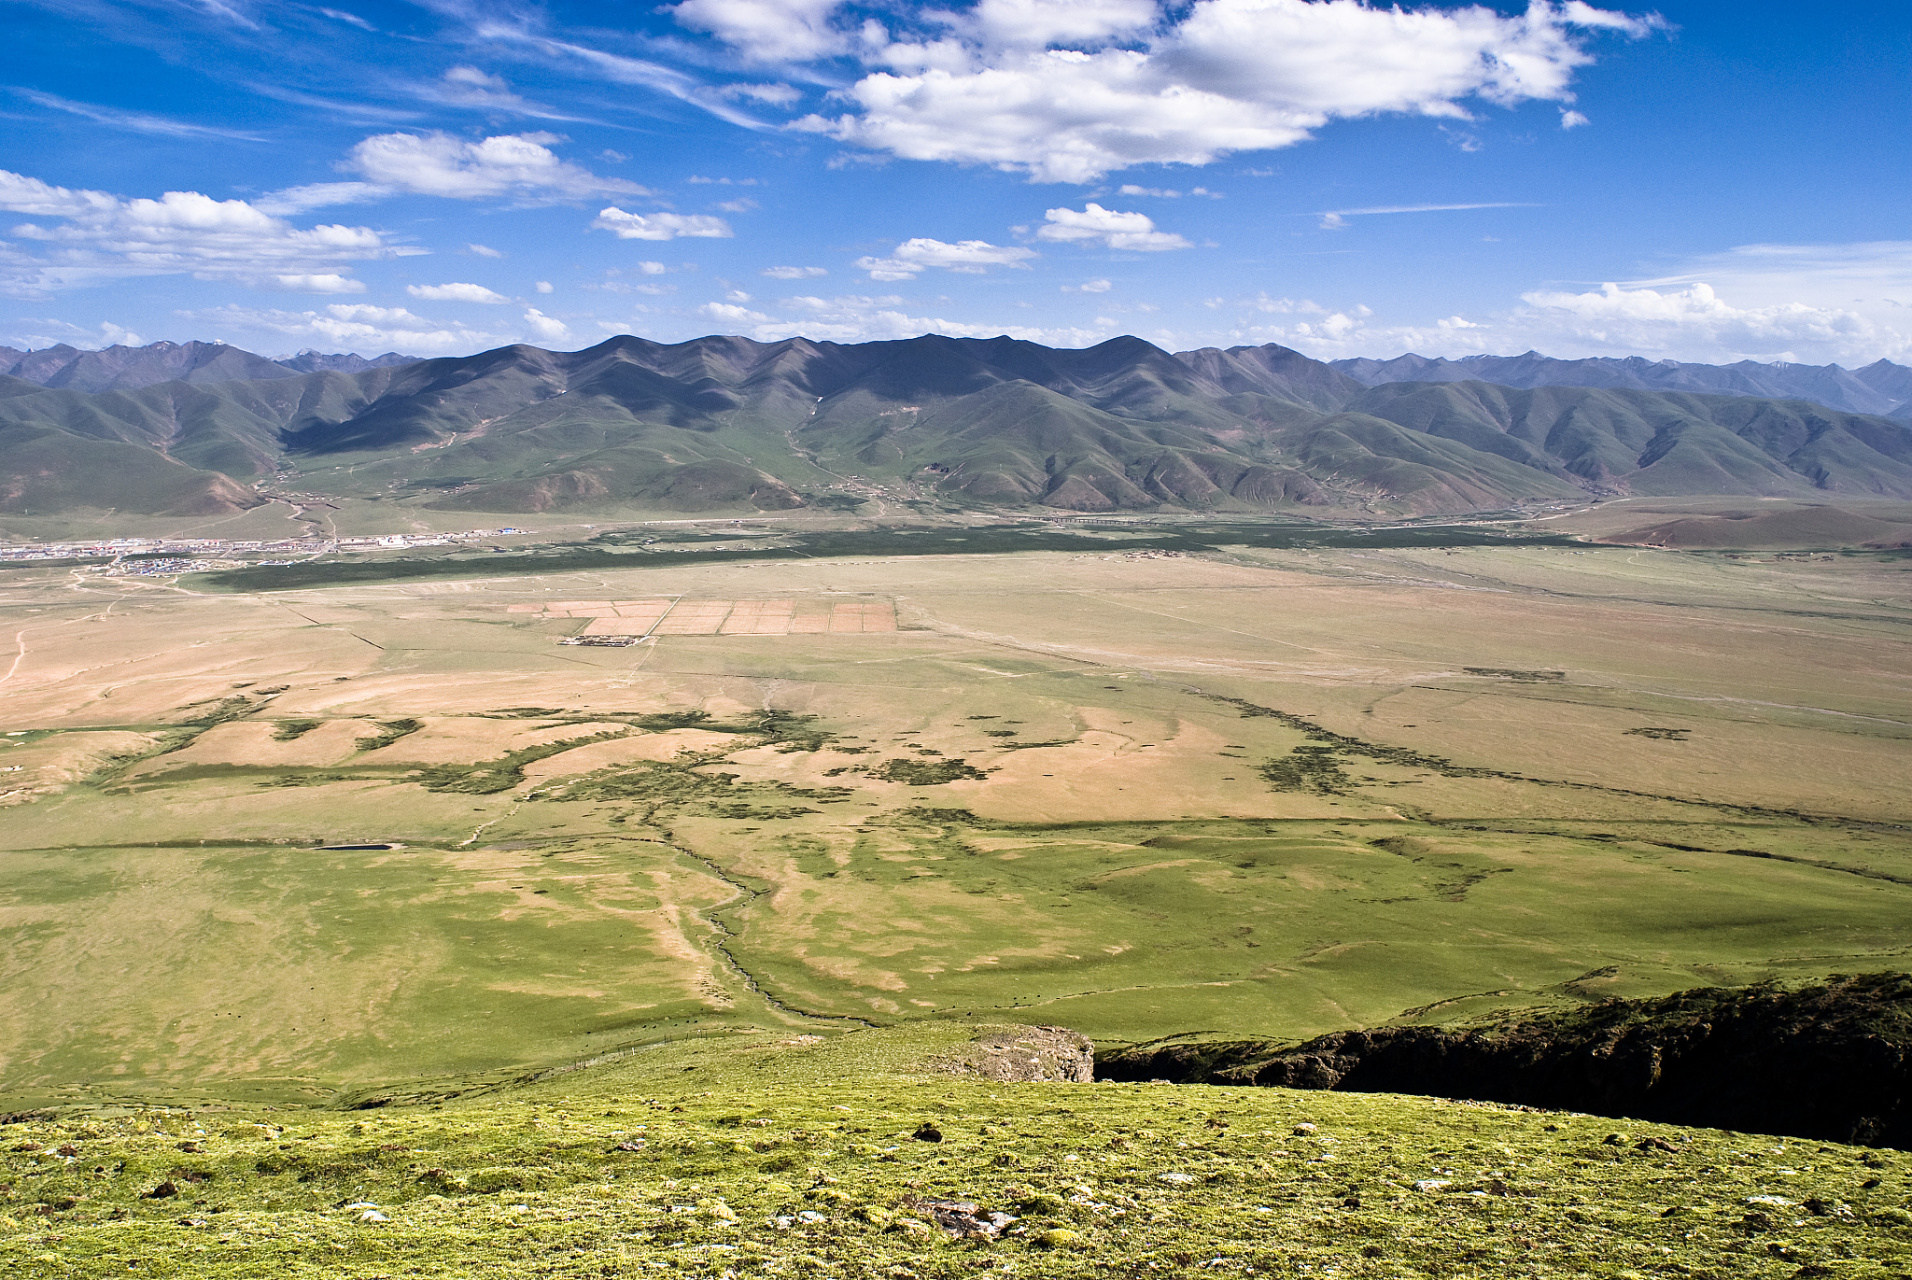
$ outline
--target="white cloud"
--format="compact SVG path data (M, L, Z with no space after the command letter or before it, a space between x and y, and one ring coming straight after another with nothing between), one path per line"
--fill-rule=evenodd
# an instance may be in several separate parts
M483 199L511 195L523 200L571 199L611 194L648 195L645 188L625 180L601 177L559 158L548 145L560 140L554 134L538 133L493 136L472 143L439 131L425 134L395 133L370 136L354 146L346 165L384 193L407 193L458 199Z
M569 329L562 321L546 315L536 308L528 308L524 314L523 318L529 332L540 341L554 341L561 340L569 336Z
M741 198L735 200L720 202L716 207L722 211L735 214L749 212L761 208L757 201L747 198Z
M990 266L1026 267L1026 260L1036 256L1032 250L1015 247L996 246L980 240L963 241L952 244L929 238L918 237L901 243L886 257L866 256L855 261L855 266L870 273L871 280L888 281L912 279L924 270L933 267L966 274L981 274Z
M280 279L335 277L349 261L388 257L416 251L392 245L371 228L324 225L302 229L242 200L217 200L197 192L168 192L157 199L126 199L104 192L60 187L0 169L0 210L60 221L56 226L27 221L11 228L12 243L0 243L0 290L33 296L55 288L129 277L180 274L289 287Z
M696 309L698 314L727 323L738 324L766 322L770 320L770 316L740 305L713 302L704 304Z
M1077 292L1091 294L1100 294L1109 292L1112 288L1112 282L1106 279L1092 279L1078 286L1066 285L1062 286L1062 292Z
M843 48L847 37L830 25L829 19L841 0L685 0L670 11L679 23L689 28L713 34L752 61L766 63L800 62L832 54Z
M541 280L534 283L535 291L540 294L550 294L554 292L554 285L550 282Z
M1087 182L1113 170L1149 163L1206 163L1230 152L1294 146L1330 121L1390 113L1466 119L1470 99L1508 107L1531 99L1570 104L1573 73L1593 60L1586 46L1595 32L1645 36L1659 22L1596 9L1578 1L1534 0L1521 15L1506 16L1479 5L1453 9L1380 7L1357 0L1198 0L1184 10L1160 11L1138 0L1067 4L1059 0L986 0L968 15L925 15L935 33L897 38L872 21L860 41L868 74L834 96L849 108L835 116L811 115L797 126L904 158L985 164L1045 181ZM692 0L731 16L703 25L747 51L773 49L779 28L764 17L771 0ZM805 30L829 34L825 0L774 6L786 22L799 6ZM785 57L804 57L850 46L818 39L790 45Z
M106 126L149 135L185 138L212 138L261 142L267 140L258 134L192 124L164 117L83 103L26 88L14 88L10 91L40 106L84 118Z
M291 291L318 294L357 294L367 291L364 282L335 272L325 273L308 273L280 274L271 278L280 287Z
M670 213L633 214L613 206L602 209L592 228L609 230L619 238L658 241L681 237L729 238L734 234L728 223L717 217L706 215L682 215Z
M845 295L832 298L804 297L790 299L788 304L804 313L793 319L762 319L748 334L761 342L799 336L819 341L852 342L900 340L932 333L949 336L986 338L1004 336L1061 347L1087 347L1116 335L1113 322L1099 316L1093 327L1039 327L965 322L947 318L914 316L898 308L902 300L894 296Z
M1312 302L1262 297L1236 301L1242 319L1227 335L1233 341L1281 342L1322 358L1353 356L1511 354L1532 349L1560 358L1633 355L1707 363L1784 361L1857 367L1880 358L1912 359L1912 241L1844 245L1752 245L1704 259L1688 272L1658 280L1608 283L1596 289L1535 289L1521 295L1519 303L1493 315L1454 315L1425 324L1379 324L1365 308L1345 307L1331 311ZM1293 315L1307 319L1263 323L1259 315Z
M473 283L452 282L439 285L411 285L406 288L407 295L424 300L493 304L509 303L510 299L486 287Z
M419 97L439 103L497 114L501 113L558 121L580 121L580 117L562 114L548 107L527 100L513 91L504 79L469 65L459 65L447 70L438 82L415 87L414 91Z
M1046 224L1036 232L1037 239L1046 241L1072 243L1099 241L1111 249L1141 251L1165 251L1192 247L1189 241L1178 234L1157 231L1151 218L1141 213L1112 211L1090 201L1082 211L1060 208L1048 209L1045 214Z
M1349 218L1360 216L1406 214L1430 212L1463 211L1469 210L1537 207L1531 204L1514 202L1484 202L1486 203L1430 204L1356 208L1322 211L1319 215L1321 229L1339 230L1347 228Z
M502 252L494 248L478 243L471 243L466 246L467 252L475 256L493 259L500 259L505 256Z
M319 310L298 312L229 306L204 311L179 313L182 319L213 330L274 333L328 349L377 354L391 349L412 354L465 354L505 342L506 335L427 320L401 308L388 308L363 304L335 304Z
M772 266L761 270L759 274L765 277L782 280L792 280L823 277L828 274L826 269L818 267Z
M389 189L374 184L356 181L345 181L302 185L269 193L253 202L261 211L277 216L293 216L313 209L380 200L392 194Z
M1576 110L1561 110L1561 127L1564 131L1590 124L1589 118L1584 114Z

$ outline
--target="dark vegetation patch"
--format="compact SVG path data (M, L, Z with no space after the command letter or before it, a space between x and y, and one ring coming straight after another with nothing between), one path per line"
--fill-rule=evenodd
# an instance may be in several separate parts
M691 549L640 540L650 535L612 532L583 543L504 555L309 561L283 566L262 566L225 571L196 581L200 589L233 592L292 589L335 584L499 574L577 572L744 560L756 561L848 557L996 554L1019 551L1173 550L1188 553L1213 552L1227 547L1400 549L1478 546L1585 546L1564 536L1495 532L1464 525L1425 525L1372 528L1346 528L1298 522L1256 521L1125 527L1119 543L1091 531L1028 523L980 527L822 531L778 535L781 545L750 548L712 547Z
M1658 727L1636 727L1623 730L1625 735L1639 736L1655 740L1682 742L1687 740L1691 730L1678 728Z
M984 780L988 776L984 771L970 765L962 758L940 759L923 759L893 758L870 770L868 776L876 780L915 786L941 785L960 780Z
M1477 1027L1393 1027L1333 1033L1293 1047L1265 1041L1152 1044L1108 1054L1098 1060L1097 1078L1421 1094L1578 1111L1671 1123L1899 1148L1912 1146L1912 976L1878 972L1790 990L1768 983L1745 988L1699 988L1656 999L1604 1001L1582 1009L1512 1018Z
M271 740L279 742L293 741L320 727L324 722L320 720L304 719L279 721L275 726Z
M377 733L354 740L355 749L361 752L369 752L384 748L421 729L424 725L416 719L405 718L379 722Z
M1470 666L1462 668L1465 673L1477 676L1497 678L1526 683L1563 682L1566 678L1566 673L1562 671L1512 669Z

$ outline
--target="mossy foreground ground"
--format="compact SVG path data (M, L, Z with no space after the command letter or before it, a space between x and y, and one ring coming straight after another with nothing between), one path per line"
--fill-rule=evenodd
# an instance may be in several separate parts
M476 1100L352 1113L147 1111L7 1125L0 1271L10 1276L552 1276L867 1277L1223 1275L1385 1277L1894 1277L1912 1274L1912 1159L1900 1153L1410 1097L1155 1085L1005 1084L937 1075L902 1062L961 1030L921 1027L817 1040L768 1034L665 1046L615 1064ZM934 1224L936 1199L1015 1216L998 1238L957 1237Z

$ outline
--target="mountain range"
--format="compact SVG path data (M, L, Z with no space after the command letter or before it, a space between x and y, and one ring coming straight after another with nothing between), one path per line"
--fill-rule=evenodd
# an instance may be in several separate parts
M946 507L1241 511L1300 506L1358 507L1384 515L1454 512L1617 494L1864 495L1912 499L1912 427L1879 414L1837 410L1809 400L1619 386L1513 386L1476 379L1376 383L1276 345L1170 353L1132 336L1073 351L1007 339L930 337L857 345L715 337L668 345L625 335L570 354L517 345L469 356L301 371L217 344L182 344L159 354L196 376L102 391L0 375L0 511L45 514L78 508L180 514L242 509L284 489L484 512L777 509L901 499ZM252 360L271 367L262 377L218 378Z
M1389 360L1358 358L1333 361L1331 366L1366 386L1403 382L1445 382L1480 381L1518 388L1564 386L1634 389L1808 400L1836 409L1912 419L1912 369L1883 359L1853 371L1840 367L1746 361L1720 366L1631 357L1560 360L1532 352L1510 357L1480 355L1453 360L1408 354Z
M268 379L326 370L349 373L411 362L416 358L389 353L369 360L356 354L326 354L307 350L284 360L273 360L223 344L193 341L181 344L162 341L139 347L117 345L98 350L83 350L64 344L29 352L0 345L0 373L50 387L87 392L138 389L174 380L196 383Z

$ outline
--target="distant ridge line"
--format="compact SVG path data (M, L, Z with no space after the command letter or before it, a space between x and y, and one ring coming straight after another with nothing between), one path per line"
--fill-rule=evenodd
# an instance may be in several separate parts
M1205 348L1173 353L1177 360L1210 375L1245 358L1266 367L1271 360L1282 366L1289 387L1302 365L1332 369L1366 388L1395 383L1481 381L1525 390L1552 386L1665 391L1808 400L1839 410L1912 420L1912 368L1883 358L1861 368L1747 360L1717 365L1633 356L1562 359L1531 351L1515 356L1424 357L1410 352L1390 359L1359 357L1317 362L1287 348L1272 344L1257 347ZM225 343L160 341L138 347L117 345L91 351L63 344L28 352L0 345L0 373L49 387L87 392L140 389L170 380L198 383L269 379L323 371L353 373L433 359L470 357L419 357L390 352L369 358L353 353L323 353L308 349L288 357L265 357Z

